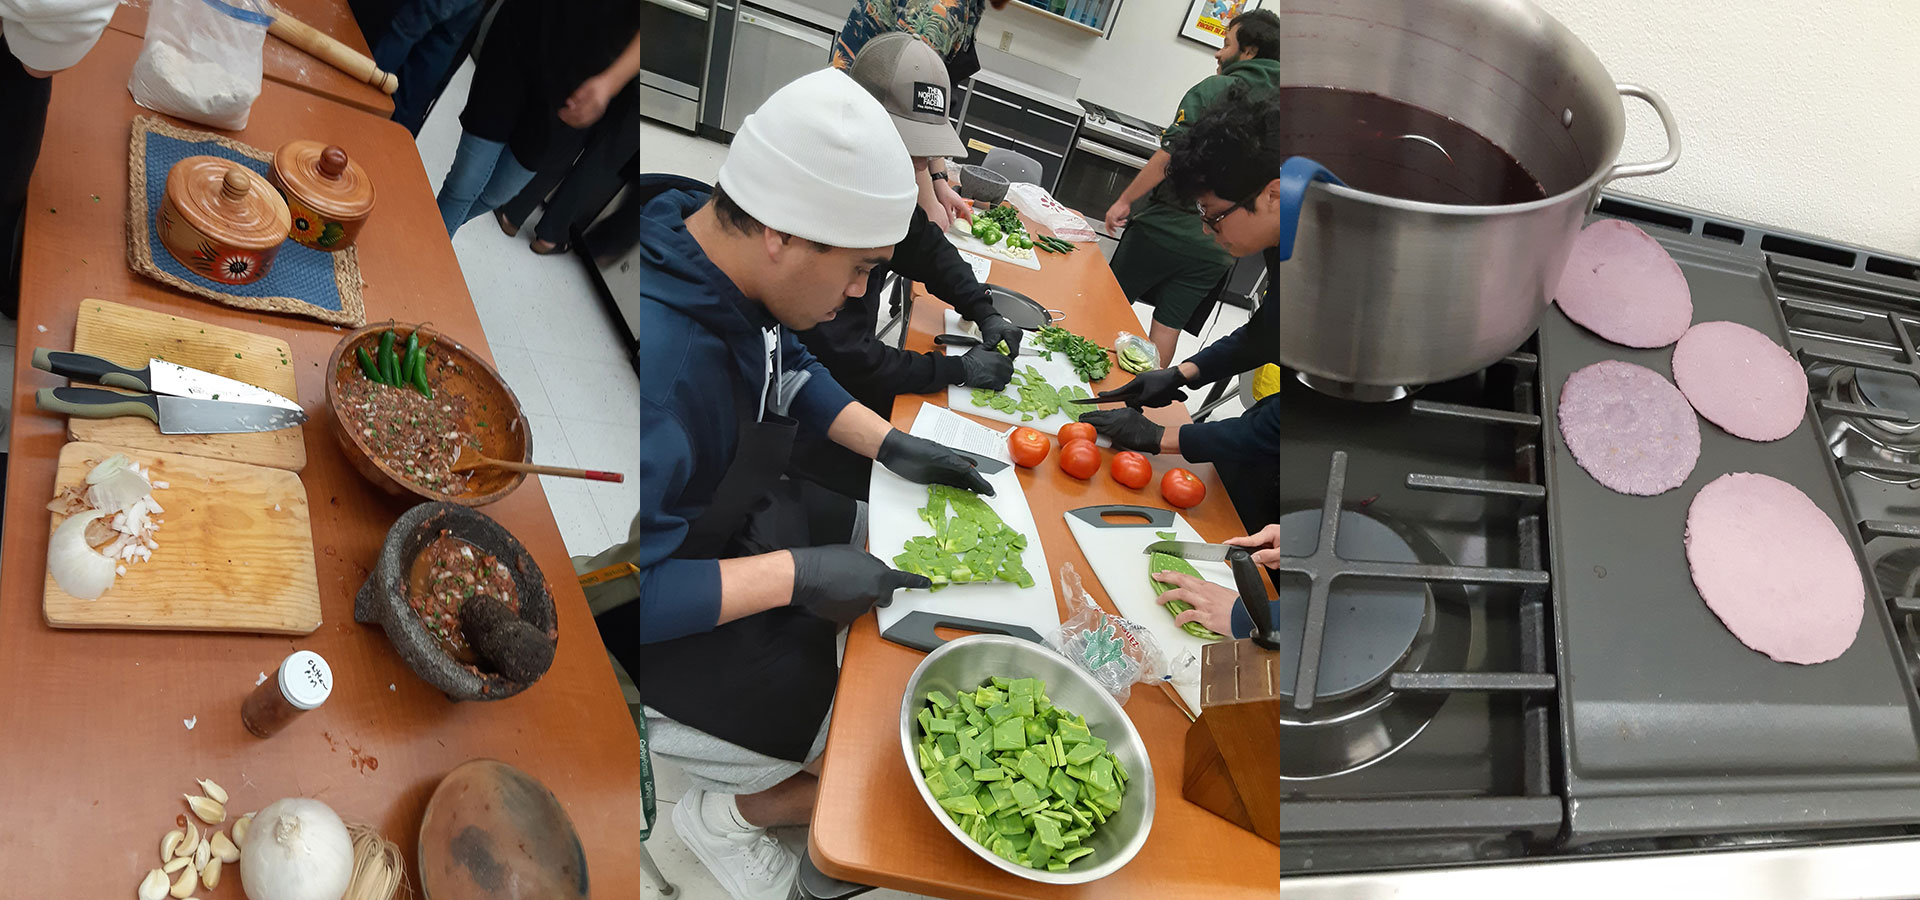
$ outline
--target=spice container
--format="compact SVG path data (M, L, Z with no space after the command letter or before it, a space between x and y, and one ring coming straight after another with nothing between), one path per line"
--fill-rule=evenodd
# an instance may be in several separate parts
M375 204L374 188L364 169L350 159L341 147L310 140L295 140L282 145L275 153L270 178L283 195L292 215L289 237L301 244L330 253L351 247Z
M260 177L238 163L210 156L183 158L170 169L155 226L163 245L173 257L197 274L220 284L248 284L265 277L289 230L291 218L286 203Z
M321 706L330 695L332 684L331 670L324 659L314 652L302 650L289 655L280 665L275 676L261 682L243 704L241 713L244 726L257 737L269 737L279 732L302 713Z

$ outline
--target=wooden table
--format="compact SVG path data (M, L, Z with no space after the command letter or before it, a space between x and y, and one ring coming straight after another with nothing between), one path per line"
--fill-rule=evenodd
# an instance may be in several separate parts
M1149 839L1130 863L1111 876L1080 886L1055 886L1018 878L988 864L950 835L920 798L899 746L898 713L906 681L925 655L880 638L874 617L864 616L851 628L836 696L809 840L812 861L826 875L858 883L955 898L1203 898L1273 897L1278 890L1278 848L1182 798L1184 739L1190 723L1163 692L1137 685L1125 708L1141 734L1155 769L1156 811ZM1066 257L1043 253L1039 272L995 261L990 279L1069 315L1060 325L1109 346L1121 329L1138 333L1141 327L1102 256L1089 245ZM1063 520L1068 510L1101 503L1161 504L1156 485L1136 492L1116 484L1104 471L1112 452L1103 450L1103 471L1084 483L1059 473L1055 457L1018 474L1038 529L1047 564L1034 575L1057 586L1060 565L1072 562L1093 596L1115 612ZM1207 500L1182 514L1209 542L1246 533L1211 466L1154 456L1155 476L1176 464L1186 466L1206 480ZM918 352L933 349L932 336L943 331L944 302L916 294L906 346ZM931 396L901 396L896 402L891 423L905 431L924 402L945 405L945 393ZM1169 427L1190 421L1184 407L1177 404L1148 413ZM1118 387L1131 377L1116 367L1094 390Z
M395 107L390 96L270 34L263 47L263 73L266 80L290 86L385 117L391 115ZM288 14L371 58L368 42L358 26L346 0L284 0L276 5ZM150 0L121 0L108 28L140 39L144 37L148 20Z
M344 331L311 320L241 311L190 297L133 274L126 264L127 145L137 108L124 88L140 40L111 31L80 65L54 77L50 119L29 198L0 587L0 719L11 724L0 744L0 794L27 811L0 832L0 859L49 861L30 878L40 896L130 897L197 778L212 778L230 790L237 813L292 795L318 797L346 817L369 821L400 844L412 873L424 805L442 776L465 760L490 756L532 773L558 796L582 839L596 897L638 897L638 741L538 479L484 510L520 538L548 576L560 616L559 652L550 673L525 693L497 703L454 703L412 673L376 626L355 624L351 608L389 526L412 503L382 494L353 470L338 448L324 401L323 366ZM70 348L77 304L84 297L108 299L283 338L291 345L300 399L312 416L304 431L309 462L301 475L310 502L324 625L302 638L200 633L52 630L43 623L40 603L48 538L47 501L67 421L34 408L34 390L64 382L29 366L32 347ZM396 124L268 83L242 140L267 149L296 136L342 143L378 184L381 200L359 241L369 319L430 320L483 357L492 358L411 136ZM273 738L260 740L243 731L238 709L258 678L294 649L313 649L329 659L337 679L332 699ZM201 898L239 898L237 878L230 880Z

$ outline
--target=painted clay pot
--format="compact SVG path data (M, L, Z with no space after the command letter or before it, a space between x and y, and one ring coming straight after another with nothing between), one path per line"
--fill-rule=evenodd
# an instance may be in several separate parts
M343 148L310 140L295 140L282 145L275 153L270 178L283 195L291 214L290 238L304 245L327 252L337 252L352 246L376 203L373 185L363 168L349 159Z
M291 225L288 206L263 178L237 163L211 156L196 156L182 159L170 169L155 226L166 251L197 275L219 284L238 285L252 283L266 276Z

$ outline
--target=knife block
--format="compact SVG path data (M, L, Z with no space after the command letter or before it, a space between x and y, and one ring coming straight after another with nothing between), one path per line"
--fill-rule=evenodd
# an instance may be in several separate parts
M1278 846L1280 815L1279 723L1281 711L1279 653L1259 648L1249 639L1213 642L1202 650L1201 712L1186 735L1183 797Z

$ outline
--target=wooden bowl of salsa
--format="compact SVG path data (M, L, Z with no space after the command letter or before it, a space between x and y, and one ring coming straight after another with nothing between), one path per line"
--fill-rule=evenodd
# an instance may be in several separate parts
M355 597L355 621L382 626L392 644L417 675L456 700L498 700L518 694L539 679L516 681L490 669L461 638L459 616L460 602L478 592L495 597L551 642L557 641L557 614L545 576L525 548L499 523L471 508L444 502L428 502L409 509L390 529L374 569Z
M326 392L340 445L359 473L390 494L477 507L501 500L524 482L526 474L488 467L457 474L450 469L463 443L494 459L530 461L532 434L518 399L496 370L459 342L427 325L385 322L363 326L344 337L329 359ZM396 356L415 333L426 355L425 376L431 399L413 386L396 386L372 380L363 369L358 350L377 362L382 336L390 330L395 336Z

